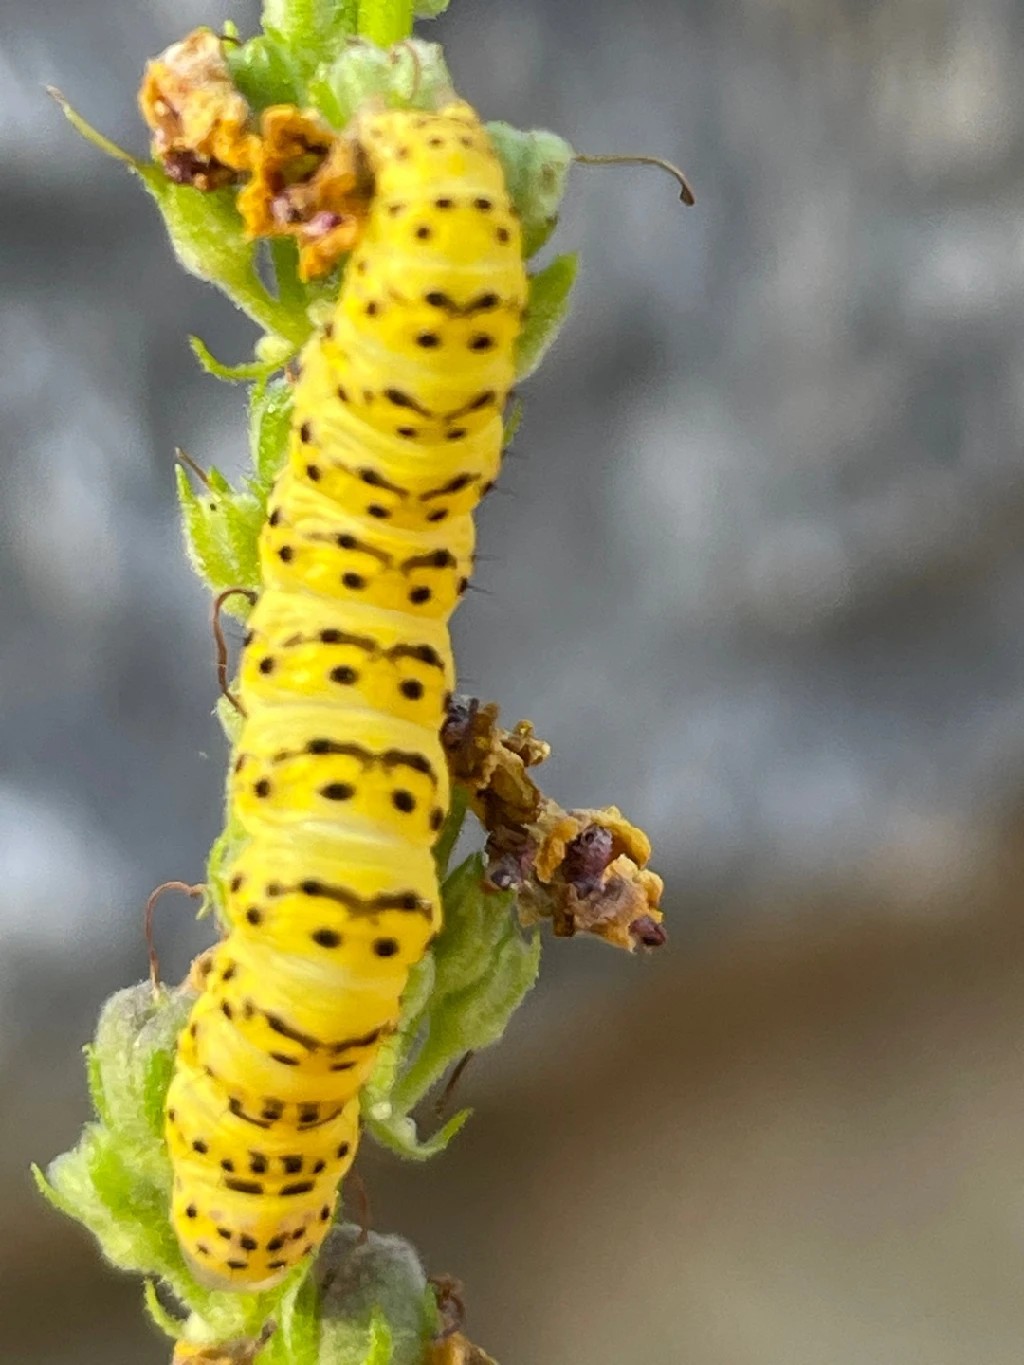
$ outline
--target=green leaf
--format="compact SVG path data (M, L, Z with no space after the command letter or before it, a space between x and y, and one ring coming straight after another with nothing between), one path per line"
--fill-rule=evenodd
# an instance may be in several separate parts
M167 1261L169 1231L166 1214L170 1188L160 1189L139 1176L133 1146L119 1142L109 1131L96 1124L87 1125L76 1149L52 1161L45 1181L37 1175L37 1183L50 1202L86 1226L96 1236L107 1259L126 1270L163 1272Z
M178 499L187 551L194 568L215 593L234 586L256 591L260 583L257 542L265 517L265 499L254 489L233 490L216 470L209 471L209 484L199 492L194 490L185 470L179 466L176 471Z
M160 209L178 260L188 272L219 287L241 309L269 333L280 335L297 348L306 340L311 329L304 312L273 298L262 284L256 269L256 244L247 241L242 221L235 207L235 194L231 188L208 192L171 182L158 166L137 166L138 174Z
M334 127L344 127L356 111L368 102L381 102L390 107L409 107L433 110L452 97L452 85L441 46L410 38L388 52L367 41L352 43L345 47L333 62L322 67L309 84L307 95Z
M118 160L134 173L142 174L143 164L124 150L93 128L67 101L61 92L54 87L46 86L47 92L56 102L64 115L79 134L88 142L106 155Z
M295 354L295 348L285 343L288 352L282 360L275 355L272 359L230 366L216 360L203 341L195 336L189 336L190 347L202 369L207 373L226 382L250 382L265 379L281 368L289 356Z
M320 1300L314 1276L306 1275L289 1282L287 1291L282 1295L278 1316L278 1330L274 1344L281 1356L282 1365L318 1365L320 1330ZM268 1360L268 1365L273 1365L272 1360Z
M207 865L207 888L219 923L228 928L225 912L228 876L231 866L248 836L240 822L232 813L229 806L225 828L215 841L211 849ZM242 720L238 712L223 697L218 705L220 719L232 749L235 747Z
M514 913L514 894L485 891L483 858L474 854L449 876L443 888L445 925L434 946L435 982L428 1008L430 1015L426 1039L391 1095L400 1108L411 1109L448 1067L469 1050L480 1051L500 1039L511 1016L535 981L539 967L540 939L536 933L524 938Z
M568 313L570 294L578 271L578 255L572 253L559 256L529 279L529 295L524 326L516 345L516 379L524 379L535 371L557 336Z
M364 1112L364 1124L378 1146L408 1160L427 1161L443 1153L472 1115L472 1110L468 1108L459 1111L427 1138L420 1138L416 1121L407 1113L394 1112L390 1106L382 1103Z
M143 1304L148 1317L157 1329L174 1340L180 1339L184 1324L168 1312L160 1301L155 1280L146 1279L143 1289Z
M357 27L358 34L383 48L389 47L410 37L413 23L413 0L359 0Z
M393 1335L387 1322L380 1313L375 1312L370 1323L369 1342L363 1365L392 1365L395 1360Z
M30 1169L35 1184L38 1191L50 1206L79 1222L79 1203L74 1194L65 1192L50 1182L38 1164L32 1162ZM65 1157L55 1159L67 1161L70 1154L66 1154Z
M507 406L503 424L502 450L508 450L511 446L521 425L524 411L524 406L521 398L513 397Z
M463 1111L425 1142L419 1138L409 1114L424 1095L465 1052L481 1050L500 1039L510 1018L537 977L540 949L539 935L524 937L513 914L514 894L485 891L483 859L474 854L448 877L443 890L445 924L427 959L412 973L403 1000L399 1031L382 1047L377 1066L361 1096L367 1129L380 1144L409 1157L421 1159L443 1149L469 1116Z
M430 19L435 18L447 10L450 0L415 0L414 9L416 18Z
M446 819L433 850L439 876L443 878L447 873L450 857L463 826L468 806L468 789L461 785L453 785L451 792L450 804Z
M525 258L530 258L546 241L555 227L568 173L575 157L572 147L561 137L545 130L522 131L502 122L490 122L485 126L503 166L508 191L521 215Z
M109 1111L107 1107L104 1093L100 1061L93 1046L88 1044L82 1049L86 1060L86 1070L87 1082L91 1101L98 1118L103 1122L109 1122Z
M273 237L268 240L268 248L274 270L278 299L282 304L290 309L306 310L308 290L299 277L299 255L296 241L292 238Z
M173 1051L154 1050L146 1061L141 1096L141 1114L155 1136L162 1140L164 1121L164 1104L173 1073L175 1060Z
M250 452L256 479L263 490L268 491L286 462L293 410L293 386L284 379L256 384L250 392L248 421Z
M284 43L267 34L260 34L241 44L225 43L223 48L232 80L254 110L258 112L273 104L300 104L302 100L302 74Z
M147 1096L152 1094L151 1069L158 1058L168 1061L173 1057L178 1035L187 1018L193 997L188 991L155 990L146 981L120 991L107 1000L101 1012L90 1058L105 1097L101 1117L105 1126L121 1131L141 1147L150 1145L153 1133L152 1117L147 1108Z
M310 335L311 325L304 309L294 298L276 300L263 286L256 269L256 245L246 240L243 223L235 207L235 195L231 187L209 193L172 182L158 165L144 163L131 156L88 124L53 87L50 92L73 127L87 140L105 154L114 157L141 180L163 216L177 259L188 272L217 286L242 310L270 334L284 339L295 351ZM293 0L281 0L288 7Z
M261 23L265 33L279 44L304 73L311 71L319 61L328 60L356 31L358 0L264 0Z

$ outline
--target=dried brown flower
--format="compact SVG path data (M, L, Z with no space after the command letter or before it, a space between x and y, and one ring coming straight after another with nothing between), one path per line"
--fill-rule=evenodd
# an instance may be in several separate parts
M488 879L497 887L517 890L520 918L527 924L549 918L557 936L589 933L625 950L660 946L666 938L660 906L663 881L646 867L651 850L647 836L624 818L617 808L565 810L543 794L528 771L548 757L551 748L536 736L529 722L521 721L509 732L498 726L498 706L458 696L452 700L442 735L453 778L468 789L470 806L487 831Z

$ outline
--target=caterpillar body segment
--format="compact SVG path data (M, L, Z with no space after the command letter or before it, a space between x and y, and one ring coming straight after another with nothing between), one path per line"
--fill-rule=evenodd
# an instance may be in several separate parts
M441 925L440 896L431 850L448 808L448 771L439 735L454 674L447 621L469 582L475 545L471 513L499 471L504 403L514 380L513 351L527 297L518 223L488 138L470 107L456 102L435 114L404 111L358 115L352 131L372 174L375 191L332 319L302 354L288 464L273 489L259 548L265 589L252 614L240 668L239 698L245 712L230 785L231 808L249 837L229 870L228 936L214 951L203 989L181 1037L165 1115L174 1169L173 1224L187 1257L204 1280L245 1291L270 1287L315 1251L330 1226L340 1181L357 1146L359 1093L384 1038L395 1029L407 975Z

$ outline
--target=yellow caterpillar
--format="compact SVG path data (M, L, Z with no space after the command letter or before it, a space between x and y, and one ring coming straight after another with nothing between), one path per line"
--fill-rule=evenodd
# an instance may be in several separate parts
M473 570L473 508L494 481L500 464L503 407L513 379L513 350L527 299L518 221L488 137L469 106L457 101L435 113L378 111L357 116L352 132L374 182L372 200L331 321L302 353L288 463L273 489L259 547L265 589L251 616L240 672L240 698L246 714L231 783L231 802L249 837L229 872L229 935L213 952L205 987L182 1034L166 1109L166 1131L174 1167L173 1224L187 1257L204 1280L245 1291L270 1287L315 1250L330 1227L340 1179L352 1163L358 1139L359 1094L383 1038L394 1029L406 976L440 927L439 890L431 851L448 805L448 777L438 734L454 673L447 624Z

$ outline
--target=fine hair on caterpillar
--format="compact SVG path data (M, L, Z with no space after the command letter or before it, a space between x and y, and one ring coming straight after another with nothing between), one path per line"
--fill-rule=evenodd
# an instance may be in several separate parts
M212 950L202 989L181 1036L166 1105L166 1132L174 1169L172 1221L187 1258L202 1280L247 1292L270 1287L316 1251L331 1225L341 1178L353 1162L359 1136L359 1094L384 1039L395 1030L404 982L441 926L440 895L432 849L448 809L448 767L439 736L455 677L447 621L469 586L475 554L472 512L499 474L504 412L527 295L519 222L488 136L470 106L454 99L436 112L365 109L347 130L374 185L335 307L301 355L287 463L271 492L259 546L263 590L249 617L235 700L242 717L229 787L231 823L246 835L224 872L227 937ZM226 647L217 660L226 696Z

